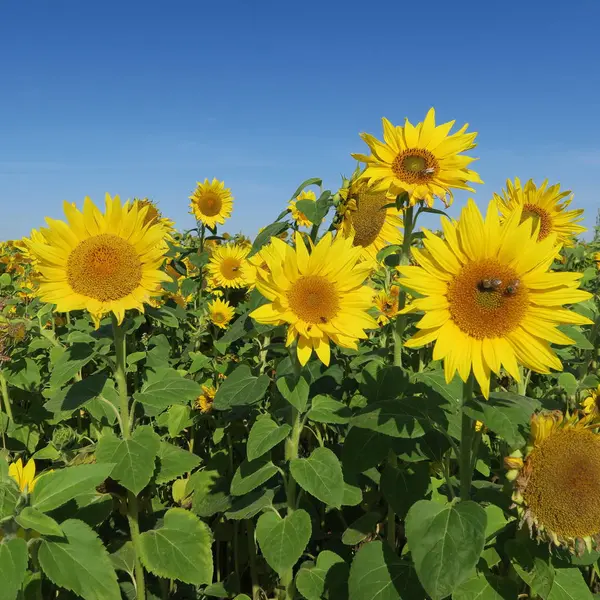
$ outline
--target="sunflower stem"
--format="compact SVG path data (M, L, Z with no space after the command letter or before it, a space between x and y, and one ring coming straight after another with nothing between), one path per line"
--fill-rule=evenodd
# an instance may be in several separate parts
M9 394L8 387L6 379L2 370L0 368L0 389L2 397L5 410L10 420L14 423L14 418L13 416L11 402Z
M473 469L472 462L472 449L474 429L474 424L472 420L464 411L466 404L473 398L474 378L472 372L467 381L463 385L462 412L461 437L460 454L460 496L461 500L468 500L470 496Z
M299 441L302 428L302 423L300 418L300 414L296 407L291 406L290 418L291 432L285 442L285 459L288 464L288 472L286 486L286 491L288 511L290 513L296 509L296 483L289 467L289 463L298 457ZM301 366L298 359L295 347L289 351L296 381L299 380L301 373Z
M251 518L246 521L247 527L247 536L249 556L250 571L252 586L252 600L260 600L260 588L256 563L256 553L255 530L254 523Z
M387 528L387 540L392 549L396 549L396 515L392 505L388 503L387 522L386 520ZM388 457L388 465L392 467L392 468L397 467L397 455L390 449Z

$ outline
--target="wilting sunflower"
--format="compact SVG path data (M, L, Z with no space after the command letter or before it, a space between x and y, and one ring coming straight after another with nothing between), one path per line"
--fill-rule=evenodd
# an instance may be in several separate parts
M411 206L422 200L430 207L434 204L434 197L439 197L447 206L452 202L451 188L473 191L468 182L482 183L478 173L467 168L476 159L460 154L475 147L474 141L478 133L466 133L467 125L452 135L448 135L455 121L435 126L435 110L431 107L424 121L414 126L406 119L404 127L392 125L387 119L383 118L383 143L367 133L360 134L371 150L372 155L352 154L353 157L367 165L362 177L394 197L404 192L408 193Z
M235 311L228 301L224 301L218 298L217 298L207 303L210 320L213 324L222 329L226 329L233 318L235 313Z
M380 313L377 317L377 323L381 326L385 325L398 315L399 307L399 300L397 294L388 293L384 290L379 290L374 297L374 304Z
M551 541L556 545L567 547L578 555L595 546L600 547L600 436L595 430L595 426L575 415L565 416L559 411L547 414L533 414L531 421L531 436L524 454L518 450L504 460L508 470L507 478L514 481L513 500L517 506L522 520L538 538Z
M592 419L598 419L600 416L600 384L596 390L589 390L588 395L584 399L581 404L583 408L584 413Z
M499 206L502 217L506 219L514 210L521 209L521 220L530 219L539 230L539 239L542 240L552 233L556 234L559 242L566 246L574 246L574 236L586 231L586 228L578 224L583 220L583 209L573 210L567 210L572 200L572 193L568 191L561 192L559 183L548 187L548 180L543 181L539 189L531 179L523 186L517 177L514 183L507 179L506 190L502 190L502 196L494 194ZM569 199L560 202L569 195Z
M247 277L248 266L246 258L249 252L249 248L240 246L235 244L228 244L216 247L212 254L207 268L210 276L216 286L236 288L244 287L248 284Z
M304 190L294 200L289 201L288 207L297 225L300 226L311 227L313 224L304 213L297 208L297 201L306 200L316 202L316 194L311 190Z
M37 294L43 301L55 304L58 313L83 309L89 311L97 326L104 313L114 312L118 322L122 322L126 310L136 308L143 312L144 302L159 293L161 282L171 280L160 268L167 248L164 227L154 224L144 225L148 207L140 208L136 205L121 204L118 196L113 199L107 194L104 215L87 196L81 212L72 203L64 202L64 209L68 222L46 218L48 228L42 228L43 241L33 236L27 243L31 253L35 256L40 277Z
M214 178L211 183L207 178L203 183L198 182L197 187L193 194L189 197L191 201L190 206L192 214L202 223L212 229L218 224L224 224L225 220L231 216L233 205L233 199L230 188L225 188L225 183Z
M203 392L196 400L195 406L203 413L206 414L212 411L213 404L216 393L216 389L212 386L202 385L202 390Z
M424 250L412 248L413 256L419 266L399 266L403 285L424 296L412 301L410 309L426 312L417 325L418 333L406 343L406 347L417 348L435 341L433 360L444 360L445 377L450 383L456 371L465 382L472 369L484 395L488 397L491 372L499 373L501 366L516 379L520 379L518 363L538 373L549 373L551 369L562 370L562 365L549 344L571 344L575 342L556 327L563 324L590 324L589 319L561 307L588 299L592 295L577 288L583 274L566 272L548 272L556 254L556 233L539 242L530 220L521 223L521 210L516 210L501 224L499 220L497 202L491 200L485 220L471 199L462 211L458 222L441 217L445 241L424 229Z
M271 246L263 255L269 271L259 271L257 277L257 288L270 302L253 311L250 316L258 322L277 325L288 324L286 346L298 338L297 353L301 365L305 365L314 350L321 361L328 366L330 360L330 340L342 347L356 349L358 340L368 337L364 330L376 328L378 323L366 312L372 307L373 289L362 284L370 273L370 266L367 262L359 263L361 249L352 245L352 240L341 237L333 238L331 233L326 233L309 254L301 234L297 233L295 237L295 249L276 238L271 238Z
M145 218L144 225L153 224L160 224L170 233L174 231L174 221L166 217L164 217L155 202L147 198L140 199L134 198L133 202L138 204L138 210L147 206L147 210Z

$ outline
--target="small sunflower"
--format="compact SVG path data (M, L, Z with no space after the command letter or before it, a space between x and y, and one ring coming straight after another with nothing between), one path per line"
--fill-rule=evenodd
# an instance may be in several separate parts
M202 385L203 392L196 400L196 406L202 413L206 414L211 412L213 407L214 398L216 394L216 390L215 387L211 386Z
M313 224L304 213L301 212L297 207L297 202L303 200L307 200L311 201L316 202L316 197L315 193L311 190L305 190L300 193L295 199L290 201L288 205L288 208L291 212L293 218L298 226L311 227Z
M17 483L21 492L26 493L32 493L39 478L40 477L35 478L36 472L36 467L34 459L30 459L24 467L21 457L16 462L9 464L8 473Z
M246 286L248 282L247 279L248 263L246 258L249 252L248 248L233 244L228 244L217 247L213 252L207 267L210 276L216 286L230 288L238 288Z
M140 199L134 198L133 202L138 204L138 209L147 207L146 217L145 215L144 225L157 224L161 225L171 234L174 230L174 221L166 217L164 217L155 202L147 198Z
M508 479L514 481L513 500L517 506L522 523L526 523L539 540L548 540L559 546L563 546L578 554L583 554L586 548L600 547L600 435L587 422L576 415L566 416L559 411L551 413L533 414L531 421L531 433L528 445L523 452L517 451L505 459Z
M600 270L600 252L599 252L594 255L594 259L596 263L597 268Z
M379 290L374 297L374 304L377 308L379 312L377 319L377 323L381 326L385 325L398 315L399 309L399 302L398 295L394 295L383 290Z
M408 193L411 207L422 200L430 207L434 205L434 197L439 197L447 206L452 202L451 188L473 191L468 182L482 183L478 173L467 168L476 159L460 153L476 147L475 140L477 133L466 133L467 125L452 135L448 135L455 121L435 126L435 109L431 108L423 122L414 126L406 119L404 127L392 125L387 119L383 119L383 143L367 133L360 134L371 150L372 155L352 154L354 158L368 165L362 177L382 191L389 192L389 197L395 197L404 192Z
M600 384L596 390L589 390L588 395L581 403L584 413L594 420L600 418Z
M118 196L113 199L107 194L104 215L87 196L82 211L66 201L63 205L68 222L46 218L48 228L42 230L43 241L33 236L27 242L30 251L36 258L40 279L36 293L43 301L55 304L57 312L66 312L83 309L89 311L97 326L104 313L113 312L121 323L126 310L136 308L143 312L144 302L156 295L162 281L168 281L169 277L160 269L167 249L164 227L155 224L143 225L148 209L121 203Z
M373 289L363 284L371 270L367 262L360 263L361 249L353 246L352 238L334 237L328 232L316 245L310 244L313 251L309 254L301 234L297 233L295 237L295 249L276 238L271 238L271 245L262 253L269 270L257 273L257 288L270 302L253 311L250 316L261 324L288 325L286 345L290 345L298 338L297 353L301 365L305 365L314 350L321 361L328 366L330 360L330 340L342 347L356 349L358 340L368 337L364 329L377 329L377 322L366 312L372 307Z
M218 298L217 298L207 303L210 320L213 324L222 329L226 329L233 318L235 313L235 311L228 301L224 301Z
M518 363L538 373L549 373L551 369L562 370L562 365L549 344L573 344L573 340L557 328L564 324L590 324L591 320L565 309L561 305L578 303L591 297L590 293L577 289L582 273L548 272L557 252L556 233L539 242L530 220L521 223L521 211L516 209L504 223L499 222L497 203L491 200L485 220L471 199L456 222L442 217L445 241L424 228L423 249L413 248L412 254L419 266L402 266L397 269L403 275L402 284L424 296L412 301L409 310L423 311L426 315L417 323L418 333L406 343L406 347L417 348L435 341L433 360L444 360L445 378L449 383L457 370L463 382L467 380L472 369L484 395L488 397L491 372L499 373L501 366L516 379L520 379Z
M538 188L531 179L523 186L517 177L514 183L507 179L506 190L502 190L502 196L494 194L499 206L502 218L506 219L514 210L521 210L521 220L531 219L539 232L539 240L542 240L552 233L556 234L558 241L565 246L574 246L574 236L586 231L586 228L578 224L583 220L583 209L573 210L567 210L572 200L572 193L568 191L561 192L559 183L549 187L546 179ZM560 202L569 195L569 199Z
M233 205L233 199L230 188L225 188L225 183L214 178L211 183L207 178L203 183L198 182L197 187L193 194L189 197L191 201L190 205L191 211L198 221L213 229L219 224L224 224L225 220L231 216Z

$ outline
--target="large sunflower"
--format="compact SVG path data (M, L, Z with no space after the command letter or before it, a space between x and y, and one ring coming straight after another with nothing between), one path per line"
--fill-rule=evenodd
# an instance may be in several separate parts
M214 178L211 183L207 178L203 183L198 182L196 189L193 194L189 197L191 201L190 206L192 214L202 223L212 229L218 224L224 224L225 220L231 216L233 205L233 197L229 188L225 188L225 183Z
M539 189L531 179L523 186L517 177L514 182L507 180L506 190L502 190L502 196L494 194L499 206L502 217L506 219L514 210L521 209L521 219L531 219L539 231L538 238L542 240L552 233L556 234L559 242L566 246L574 246L574 236L586 231L586 228L578 224L583 220L583 209L573 210L567 210L572 200L572 195L570 191L561 192L559 183L548 187L548 180L543 181ZM569 199L560 202L569 195Z
M295 199L290 201L288 205L288 208L291 212L293 218L298 226L302 226L309 227L313 225L312 221L300 210L297 207L297 201L306 200L316 202L316 194L311 190L304 190Z
M564 546L578 554L585 553L585 548L600 547L600 436L586 419L580 419L577 415L567 416L558 412L532 415L530 440L524 454L518 450L505 459L508 479L514 480L513 500L517 506L522 520L538 538L551 541L558 546Z
M391 203L385 191L377 191L365 181L353 177L339 192L341 201L336 222L337 226L344 236L353 238L353 245L362 248L361 257L375 261L379 251L389 244L401 244L403 239L402 230L403 223L401 213L394 207L384 208Z
M333 239L331 233L327 233L309 253L301 235L297 233L295 239L295 249L276 238L271 238L270 246L263 255L269 270L257 270L257 288L271 302L260 307L251 313L251 317L261 323L281 325L288 324L287 345L298 339L297 354L301 364L306 364L314 349L321 361L328 366L330 360L330 340L341 347L356 348L358 340L366 338L365 329L377 328L377 322L365 312L373 306L373 289L362 284L370 273L370 265L365 262L359 264L361 249L352 246L352 240L341 237Z
M228 244L215 247L213 251L207 268L215 286L238 288L247 286L249 282L248 277L249 266L246 258L249 252L249 248L234 244Z
M497 203L492 199L484 220L475 203L470 199L457 222L442 218L445 241L424 229L424 250L413 248L413 255L418 265L397 267L404 278L399 281L425 297L413 299L410 310L424 311L425 315L417 324L419 331L405 346L416 348L435 341L433 360L444 360L446 380L450 382L457 371L464 382L472 370L484 394L488 397L491 371L498 373L502 365L515 379L519 379L518 362L536 372L549 373L550 369L563 370L549 343L570 344L574 341L557 329L558 324L591 324L587 318L565 309L561 306L587 300L592 295L576 288L583 274L566 272L547 272L557 253L556 235L552 234L539 242L530 220L521 223L521 210L515 210L502 225L499 220Z
M40 274L39 287L36 293L43 301L55 304L58 312L87 309L97 325L104 314L113 312L121 323L126 310L136 308L143 311L144 302L159 294L161 282L171 280L160 268L167 250L164 227L154 224L144 225L147 209L128 204L122 205L118 196L113 199L107 194L104 215L86 196L82 212L72 204L65 201L64 209L68 222L46 218L48 228L42 228L41 235L32 236L27 243Z
M422 200L430 207L434 204L434 197L439 197L447 206L452 202L451 188L473 191L468 182L482 183L478 173L467 168L476 158L459 154L476 146L474 141L478 133L466 133L467 125L452 135L448 135L455 121L435 126L435 110L431 107L424 121L414 126L406 119L404 127L392 125L387 119L383 118L383 143L367 133L360 134L371 150L371 155L355 154L351 156L368 165L362 177L393 197L403 192L408 193L411 206Z

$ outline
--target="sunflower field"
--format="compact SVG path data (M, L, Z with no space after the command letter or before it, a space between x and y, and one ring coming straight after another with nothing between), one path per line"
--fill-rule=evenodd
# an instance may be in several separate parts
M474 191L481 179L473 167L476 133L436 123L433 108L421 123L396 126L383 118L383 139L362 133L368 153L353 155L359 165L337 191L324 190L320 179L305 180L253 240L223 231L237 201L224 181L200 181L188 200L197 227L183 232L149 199L64 202L64 220L49 219L26 238L0 244L0 600L86 599L389 600L589 600L600 596L600 225L581 242L583 210L571 207L572 194L555 183L513 180L486 202L468 201L456 220L445 215L456 190Z

